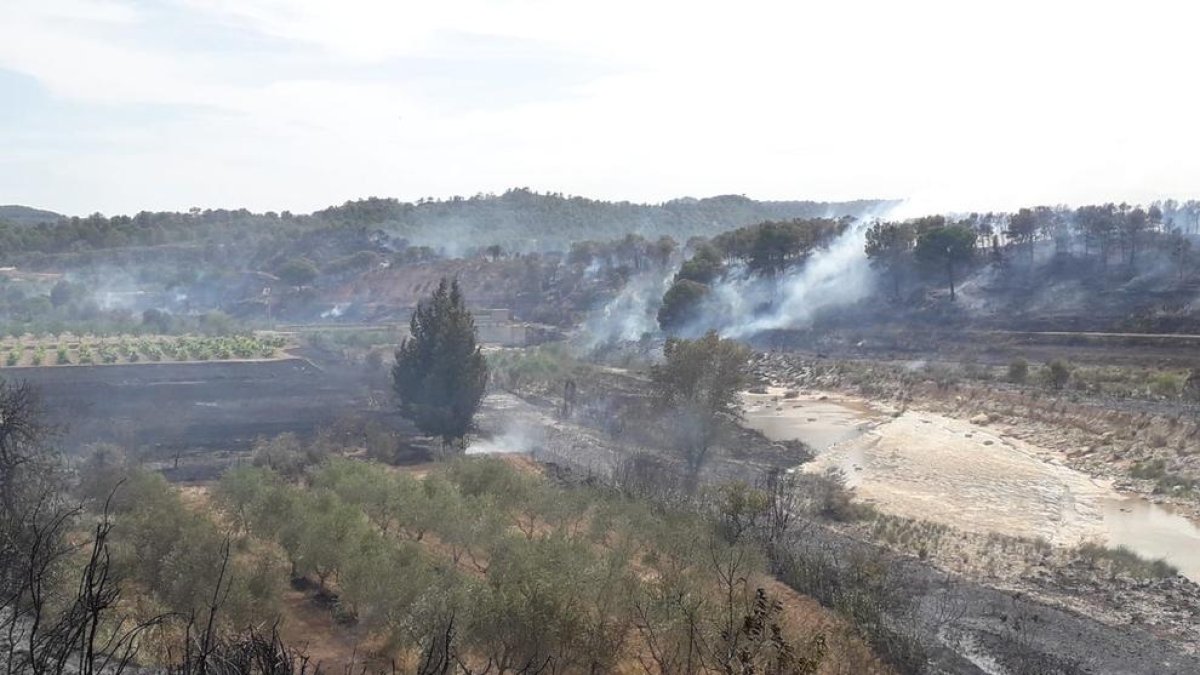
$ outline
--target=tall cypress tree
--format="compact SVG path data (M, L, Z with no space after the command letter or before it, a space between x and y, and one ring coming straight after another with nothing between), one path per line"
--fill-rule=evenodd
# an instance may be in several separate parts
M444 444L458 443L461 448L463 440L473 427L473 418L479 407L488 377L487 363L478 346L473 318L467 309L457 281L449 282L443 278L433 295L419 304L410 321L410 335L395 353L396 362L392 370L393 386L398 396L402 414L411 419L423 433L440 437Z

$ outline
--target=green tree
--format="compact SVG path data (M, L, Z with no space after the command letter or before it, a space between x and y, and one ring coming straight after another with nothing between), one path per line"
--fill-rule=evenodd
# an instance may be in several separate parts
M217 488L217 498L233 516L234 523L241 531L249 531L254 508L271 487L276 475L264 468L243 466L230 469L223 474Z
M782 271L790 261L800 254L802 246L802 238L799 229L787 223L765 223L757 229L750 252L749 269L754 272L771 275Z
M1027 208L1022 208L1010 217L1006 235L1017 244L1022 244L1026 246L1030 264L1033 264L1035 238L1039 230L1040 220L1034 210Z
M359 507L371 521L385 534L389 531L395 508L395 503L399 497L394 482L389 474L368 463L344 458L332 458L311 476L312 487L329 489L347 503Z
M1061 360L1055 360L1046 364L1045 376L1047 381L1053 389L1060 390L1064 388L1069 381L1071 376L1071 370L1068 364Z
M705 243L698 246L691 259L684 262L676 276L676 281L683 280L688 280L703 284L708 284L715 280L722 272L724 268L721 252L711 244Z
M866 231L865 252L874 267L884 269L892 281L894 298L900 299L901 291L901 283L909 256L912 250L914 239L913 227L903 223L892 223L878 222Z
M295 286L302 286L310 283L319 275L319 270L313 262L305 258L294 258L284 263L277 271L277 276L287 284Z
M697 340L670 339L664 347L666 362L652 368L652 377L658 406L666 413L676 443L684 458L689 480L693 486L708 457L711 446L717 437L723 422L740 416L740 391L746 386L749 351L735 341L721 338L712 330Z
M1022 358L1015 358L1008 366L1008 381L1019 384L1024 383L1027 379L1029 368L1028 362Z
M956 268L969 262L973 254L976 240L976 233L969 228L961 225L951 225L927 230L920 235L917 241L915 253L918 260L932 268L940 268L945 271L950 292L950 300L955 301L955 278Z
M1106 273L1112 238L1117 231L1119 216L1116 211L1116 206L1110 203L1103 205L1080 206L1075 213L1076 227L1081 230L1085 238L1085 249L1092 241L1096 242L1101 263L1102 275Z
M302 518L296 524L300 529L295 560L300 574L315 573L322 590L326 587L327 580L342 569L368 530L363 511L343 501L334 493L322 491L315 494L303 494Z
M663 331L672 332L683 327L696 318L698 306L708 292L708 287L701 283L685 279L677 279L664 295L657 317L658 322Z
M1136 269L1136 260L1142 233L1152 227L1156 227L1161 221L1161 211L1155 208L1155 220L1153 220L1148 212L1140 207L1125 212L1121 223L1121 227L1128 253L1128 262L1131 274Z
M671 236L663 235L651 247L652 254L657 262L661 267L666 267L670 262L671 258L678 247L677 243Z
M319 463L323 459L325 454L317 444L313 443L305 447L297 436L291 433L283 433L271 439L257 439L253 446L252 464L257 467L264 467L288 479L300 478L307 468Z
M482 399L488 376L488 367L476 341L476 331L472 316L467 309L458 283L442 279L432 297L420 303L412 316L409 335L394 354L396 361L392 371L394 389L398 396L402 413L413 421L422 432L442 438L444 445L457 441L460 445L473 426L473 419Z

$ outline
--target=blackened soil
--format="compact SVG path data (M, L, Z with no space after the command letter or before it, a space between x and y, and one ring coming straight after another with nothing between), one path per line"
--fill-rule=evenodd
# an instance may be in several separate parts
M361 370L330 367L322 368L305 359L293 358L275 361L79 366L5 369L0 375L13 380L25 379L40 388L47 417L60 430L56 443L67 452L89 443L112 442L159 457L171 456L183 451L246 450L256 438L291 432L306 436L347 416L370 415L387 418L391 405L372 402L381 395L371 391Z

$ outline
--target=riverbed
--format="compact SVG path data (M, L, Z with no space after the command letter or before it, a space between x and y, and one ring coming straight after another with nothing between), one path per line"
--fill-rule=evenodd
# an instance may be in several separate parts
M801 440L812 447L818 456L802 470L821 472L834 468L841 470L859 498L895 515L942 523L964 531L1042 538L1058 546L1073 546L1088 540L1115 546L1126 546L1146 558L1164 558L1191 579L1200 581L1200 530L1191 521L1147 500L1118 493L1107 480L1095 479L1066 465L1056 452L1032 445L981 424L920 411L888 411L872 408L866 401L829 394L807 393L786 396L783 389L771 389L764 394L744 394L745 423L773 440Z

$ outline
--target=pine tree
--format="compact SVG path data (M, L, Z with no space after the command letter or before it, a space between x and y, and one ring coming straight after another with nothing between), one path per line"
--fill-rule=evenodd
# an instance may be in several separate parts
M472 429L473 418L479 407L488 377L487 363L476 342L476 331L473 319L466 307L458 283L443 279L432 296L419 304L410 321L410 337L405 340L395 354L396 361L392 371L394 389L398 396L402 414L411 419L422 432L440 437L444 444L458 443L461 447L463 440Z

